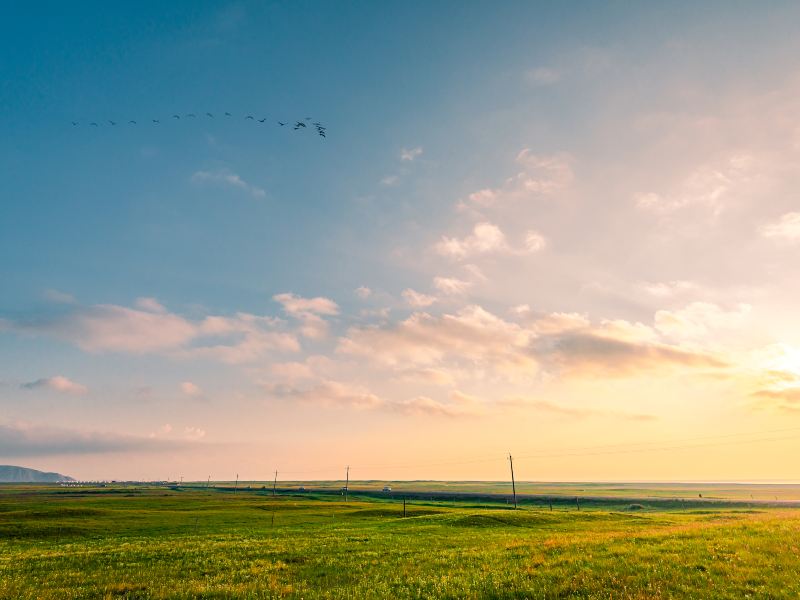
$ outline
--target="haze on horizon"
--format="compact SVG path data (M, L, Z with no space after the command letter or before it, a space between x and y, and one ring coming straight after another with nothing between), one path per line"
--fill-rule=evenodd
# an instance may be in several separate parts
M798 480L792 457L800 451L800 195L800 45L797 3L638 6L622 3L427 3L327 5L193 2L169 5L10 7L0 29L3 191L0 235L0 462L94 479L269 479L276 468L286 480L340 478L349 463L354 479L504 479L510 450L520 480ZM276 126L275 121L310 116L329 127L325 140ZM207 113L234 117L170 120L170 114ZM264 125L242 119L248 113L269 119Z

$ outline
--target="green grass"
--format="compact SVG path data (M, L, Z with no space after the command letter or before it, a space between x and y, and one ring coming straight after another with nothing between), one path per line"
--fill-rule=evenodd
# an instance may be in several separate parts
M527 507L514 512L501 505L414 503L403 518L402 503L376 500L343 502L337 496L271 496L262 492L102 488L0 487L0 598L318 598L464 598L792 598L800 596L800 509L738 508L664 511L642 502L640 508L620 504L619 510Z

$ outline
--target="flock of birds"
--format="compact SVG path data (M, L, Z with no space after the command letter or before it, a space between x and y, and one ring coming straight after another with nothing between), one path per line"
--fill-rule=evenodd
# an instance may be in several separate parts
M326 138L326 126L318 122L312 122L312 117L307 117L302 120L298 120L293 123L290 121L276 121L277 125L281 127L289 126L296 131L315 129L318 136ZM87 122L75 121L71 121L72 127L77 127L82 125L90 127L113 126L122 125L136 126L140 124L139 121L131 119L127 121L116 121L109 119L104 121L93 121ZM218 118L212 112L207 112L199 116L195 113L177 114L173 114L168 120L186 120L202 118L211 119ZM258 118L250 113L242 118L246 121L250 120L262 124L267 123L268 117ZM153 118L149 120L151 124L156 125L161 124L162 120ZM233 114L229 112L225 112L220 116L223 118L234 118Z

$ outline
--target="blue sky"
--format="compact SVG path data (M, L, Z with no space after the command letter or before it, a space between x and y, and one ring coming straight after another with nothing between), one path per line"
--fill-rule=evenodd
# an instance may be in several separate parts
M342 3L195 3L16 7L0 27L0 160L4 166L0 239L0 424L7 439L0 458L90 476L163 476L162 465L191 477L196 456L216 455L219 476L243 460L254 478L294 459L297 472L348 434L336 463L374 454L391 464L392 450L374 450L375 441L424 437L414 451L420 461L442 443L454 457L557 444L673 438L718 427L737 434L783 426L800 398L800 327L791 304L800 221L796 196L798 54L796 5L778 3L763 11L745 3L671 3L667 6L626 3ZM722 450L707 472L673 459L650 472L634 459L623 465L564 463L529 477L596 478L755 477L758 467ZM308 116L328 126L327 139L276 124ZM425 475L494 477L491 466L481 472L431 469ZM318 440L297 457L290 440L300 430ZM552 439L531 441L529 430L544 423ZM259 423L282 432L266 441ZM377 467L370 476L403 476ZM778 463L768 476L790 476ZM486 422L508 434L484 433Z

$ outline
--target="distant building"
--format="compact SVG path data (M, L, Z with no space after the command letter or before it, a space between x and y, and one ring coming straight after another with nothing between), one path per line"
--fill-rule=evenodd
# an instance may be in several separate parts
M393 489L389 486L388 485L384 486L382 491L385 492L391 492L392 490Z

